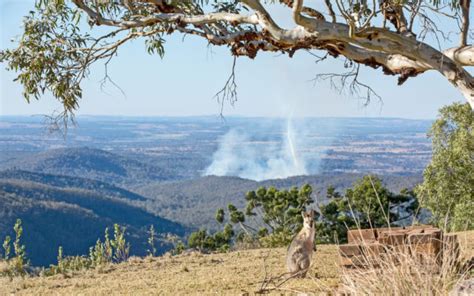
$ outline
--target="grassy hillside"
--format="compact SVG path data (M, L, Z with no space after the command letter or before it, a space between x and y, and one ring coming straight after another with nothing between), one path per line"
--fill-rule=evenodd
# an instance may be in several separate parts
M13 179L14 175L11 171L9 174L0 175L0 239L13 234L12 226L17 218L22 219L24 227L24 241L27 247L28 256L34 265L46 265L56 261L58 247L62 245L66 255L81 254L87 254L89 248L99 237L103 237L104 229L118 223L127 227L128 237L132 244L131 252L138 255L144 255L146 250L147 228L153 224L158 233L172 233L182 236L187 230L179 224L149 213L129 203L143 197L120 189L114 190L112 186L104 187L100 190L90 190L84 185L77 180L75 186L66 186L61 183L64 179L50 175L42 177L38 174L30 175L30 179L26 178L27 174L21 174L22 178ZM166 245L162 245L160 251L166 250ZM86 181L90 185L94 181Z
M237 251L225 254L216 254L206 255L195 253L173 257L143 258L133 258L128 262L117 265L111 265L100 271L96 270L87 271L66 279L61 275L46 278L42 277L22 280L18 278L10 282L6 279L0 277L0 286L4 287L5 294L15 293L15 295L47 295L51 294L72 295L78 294L85 295L150 295L154 294L163 295L239 295L252 294L260 288L261 282L265 277L265 265L267 272L267 276L278 276L285 272L285 249L262 249L258 250ZM298 279L292 280L285 285L285 289L297 289L303 291L317 291L321 285L334 287L338 284L336 246L322 246L316 256L310 274L315 278Z
M341 191L351 186L357 180L363 176L362 174L337 174L335 175L323 175L301 176L270 180L260 182L234 177L207 176L194 179L172 182L160 182L137 189L137 192L149 198L145 203L137 202L142 205L148 210L171 220L178 221L190 227L205 227L211 229L216 227L214 216L217 208L225 208L230 202L239 207L245 206L245 193L251 190L255 190L261 186L274 186L278 188L290 188L294 186L301 186L308 183L313 186L313 198L317 204L326 202L326 188L331 184ZM420 176L410 176L388 175L381 178L391 191L398 192L404 188L411 188L422 180Z
M116 265L110 265L100 270L91 270L82 272L66 277L60 275L49 277L15 278L11 281L6 278L0 278L0 286L4 295L49 295L53 294L62 295L157 295L251 295L260 289L263 279L278 276L285 272L285 249L265 249L238 251L222 254L214 254L206 255L194 253L172 257L166 256L155 258L133 258L127 262ZM318 247L308 278L304 279L292 279L282 285L280 290L271 292L276 295L304 292L311 294L319 291L335 289L339 283L339 273L337 247L333 245L323 245ZM474 254L474 231L459 234L464 257L471 258Z

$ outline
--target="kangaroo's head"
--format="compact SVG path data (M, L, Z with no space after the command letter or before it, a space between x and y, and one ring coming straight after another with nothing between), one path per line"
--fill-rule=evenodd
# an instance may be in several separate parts
M314 224L314 220L315 212L314 210L310 210L306 212L302 212L303 222L303 227L308 228L312 228Z

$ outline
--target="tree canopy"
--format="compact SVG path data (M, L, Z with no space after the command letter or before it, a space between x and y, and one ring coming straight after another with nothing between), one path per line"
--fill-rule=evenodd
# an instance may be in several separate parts
M312 197L313 191L311 186L307 184L299 188L283 189L261 187L254 191L246 192L246 208L240 209L231 204L228 205L227 211L221 208L217 209L215 217L217 222L223 226L222 230L212 233L205 229L194 232L188 238L189 247L212 251L226 251L236 244L242 248L259 246L266 247L278 247L287 246L303 226L303 218L301 214L312 208L317 208L315 217L316 237L316 243L330 243L347 242L347 230L352 229L359 229L406 225L412 222L417 223L419 207L418 200L413 191L404 189L399 193L394 193L385 187L381 179L373 175L367 175L357 181L341 195L334 186L329 186L326 191L327 202L315 205Z
M416 222L419 206L417 198L411 190L404 189L398 194L391 192L384 185L381 179L376 176L367 175L362 178L353 184L352 188L347 189L343 195L335 190L335 188L331 186L327 188L327 193L328 203L319 205L321 216L316 225L317 241L323 243L328 243L347 242L347 233L348 229L360 228L359 229L405 225L411 222Z
M399 76L398 83L403 84L407 79L431 70L437 71L459 90L468 102L474 108L474 79L464 67L474 65L474 48L469 44L470 0L372 0L332 0L318 1L288 0L223 0L178 1L170 0L114 0L110 1L94 0L36 0L35 8L24 18L24 31L15 48L2 50L0 54L0 61L6 63L7 68L18 72L17 80L23 85L25 99L38 98L48 90L63 104L64 110L61 116L65 119L77 109L82 95L81 82L87 76L91 65L100 61L107 65L123 44L135 39L144 39L148 53L164 56L165 52L165 42L168 35L179 33L201 37L213 46L227 46L234 57L244 56L254 59L260 51L280 52L292 57L295 52L302 50L323 52L322 60L329 56L346 58L349 72L324 75L322 79L339 79L343 87L349 87L352 91L363 90L368 100L374 93L369 86L358 81L359 65L382 69L384 74ZM293 18L294 26L288 29L282 27L276 22L271 9L273 5L283 5L288 8L288 17ZM222 101L235 99L236 92L233 72L224 87L218 94ZM459 41L457 47L441 49L442 39L449 38L451 29L446 24L458 27ZM104 80L110 79L106 71ZM435 38L427 38L431 34Z
M424 182L416 189L423 206L433 211L433 221L441 227L453 230L474 229L474 221L472 217L474 210L474 111L466 104L455 104L441 108L438 119L433 124L429 134L432 140L433 154L431 162L424 171Z
M302 214L313 201L311 198L312 190L311 186L307 184L298 189L296 186L288 190L279 190L274 187L265 188L261 187L254 191L248 191L245 197L246 201L246 208L240 210L232 204L229 204L227 208L227 218L225 209L220 208L216 210L216 221L220 224L226 222L222 230L211 234L205 228L191 234L188 239L188 243L189 247L204 250L215 250L226 251L234 243L252 245L257 245L265 247L287 246L291 241L294 236L301 228L303 224ZM234 231L236 225L239 229Z

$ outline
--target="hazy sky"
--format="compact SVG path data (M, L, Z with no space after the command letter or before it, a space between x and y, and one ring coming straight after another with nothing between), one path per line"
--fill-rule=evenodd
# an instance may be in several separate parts
M438 73L430 72L409 80L402 86L397 86L397 77L383 75L381 70L364 68L361 80L371 85L383 98L382 104L375 100L366 108L360 100L353 97L337 94L325 81L315 84L311 81L317 73L344 71L342 60L329 59L319 65L314 63L315 58L306 52L297 52L293 58L273 53L259 53L255 61L241 56L237 61L238 102L233 106L226 106L223 115L269 116L351 116L401 117L412 118L434 118L439 108L454 101L463 101L462 96ZM225 84L233 61L227 48L208 47L206 42L190 35L183 42L181 34L168 39L165 45L166 53L163 60L157 55L148 55L144 49L143 40L136 40L119 50L119 54L109 66L110 77L126 92L124 97L111 83L101 92L100 83L105 70L101 64L93 68L90 76L83 84L84 91L78 115L136 115L152 116L217 115L220 108L212 96ZM14 73L6 71L3 63L0 67L1 93L0 115L50 114L61 106L49 95L28 105L21 95L21 86L13 81ZM34 0L0 0L1 48L12 47L10 40L21 33L21 19L33 6Z

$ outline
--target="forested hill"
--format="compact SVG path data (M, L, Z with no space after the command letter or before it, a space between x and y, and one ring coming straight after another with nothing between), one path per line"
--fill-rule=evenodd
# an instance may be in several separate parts
M148 247L146 243L148 236L147 229L153 224L158 233L170 233L182 236L186 233L186 228L179 224L157 216L131 204L142 199L139 195L99 182L91 180L50 175L35 174L19 171L0 172L0 231L0 238L13 234L12 226L17 218L22 219L24 226L24 242L28 247L27 252L29 257L34 265L46 265L56 261L58 247L63 246L65 255L87 254L90 246L94 245L97 239L103 236L106 227L112 228L114 222L127 227L127 237L131 242L131 254L144 255ZM160 253L170 246L164 243L158 245Z
M112 185L108 183L87 178L74 176L76 177L69 176L41 173L12 169L3 171L0 171L0 180L10 179L17 180L29 181L60 188L79 188L83 190L89 190L101 195L123 199L124 201L135 200L144 200L145 198L140 195L119 187Z
M195 228L204 227L215 229L217 225L214 220L214 215L217 208L225 208L230 202L239 207L245 206L245 193L261 186L274 186L278 188L288 188L310 184L313 188L313 198L316 203L325 203L326 188L331 184L341 191L352 186L354 182L363 176L363 174L342 174L324 175L299 176L282 179L267 180L260 182L234 177L207 176L191 180L172 182L158 183L139 188L137 192L148 198L144 205L147 209L159 215ZM412 188L422 180L420 175L386 175L381 177L388 188L392 191L397 193L404 188Z

